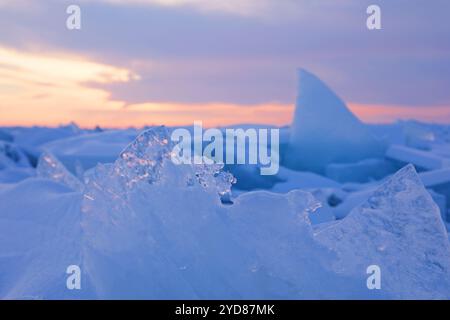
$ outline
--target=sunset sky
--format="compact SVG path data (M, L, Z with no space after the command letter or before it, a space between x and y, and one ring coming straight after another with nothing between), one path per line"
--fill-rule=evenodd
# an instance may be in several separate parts
M0 125L56 125L74 122L84 127L122 127L161 124L171 125L190 124L195 120L201 120L207 125L223 125L239 123L259 123L285 125L290 123L296 96L296 71L300 66L316 74L333 88L360 118L368 122L384 122L413 118L424 121L450 123L450 26L448 19L450 4L448 0L423 1L419 0L226 0L38 0L0 0ZM382 30L370 31L366 28L366 7L374 2L382 8ZM67 30L66 25L66 7L74 3L81 7L82 30Z

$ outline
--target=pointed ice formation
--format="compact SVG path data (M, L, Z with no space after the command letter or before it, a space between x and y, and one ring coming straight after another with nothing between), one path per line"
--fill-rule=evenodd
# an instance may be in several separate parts
M342 100L318 78L305 70L299 70L299 91L293 123L291 127L291 136L289 146L285 156L285 164L290 168L323 173L326 165L330 163L349 163L383 155L383 145L373 137L368 128L350 111Z
M156 127L143 132L131 143L122 151L118 159L112 164L99 164L96 168L85 175L85 182L88 186L87 193L99 191L103 194L106 192L111 193L114 189L114 195L122 197L142 181L151 184L158 182L161 178L161 172L166 161L170 162L173 147L168 130L164 127ZM172 169L180 175L185 175L183 178L177 177L176 180L184 180L185 185L190 185L195 181L205 188L215 189L219 195L223 196L231 191L231 185L235 182L235 178L230 174L223 171L223 164L216 164L208 165L204 164L202 165L182 165ZM89 195L88 199L94 195Z
M108 220L117 215L118 217L127 219L130 212L128 206L130 195L134 189L143 184L152 184L159 181L162 167L164 159L169 159L171 150L170 142L168 132L164 126L147 130L143 132L121 152L115 162L106 164L100 163L94 168L86 173L84 177L85 189L83 197L82 212L87 213L97 213L92 215L99 220L104 219Z
M39 157L38 165L36 171L38 177L45 178L64 185L76 191L83 191L84 187L81 181L70 173L60 161L54 156L50 152L45 152Z
M138 182L144 180L150 183L152 183L159 179L160 168L164 160L169 158L172 147L168 132L165 127L157 127L143 132L121 152L119 159L115 163L116 171L127 180L126 182L129 187Z
M350 214L339 223L323 230L316 235L317 240L337 253L339 259L333 266L336 272L343 275L367 277L366 272L367 267L371 265L378 265L381 269L381 289L398 299L411 299L450 298L450 249L446 231L440 216L439 209L421 182L413 166L409 165L402 169L373 193L365 203L352 210Z

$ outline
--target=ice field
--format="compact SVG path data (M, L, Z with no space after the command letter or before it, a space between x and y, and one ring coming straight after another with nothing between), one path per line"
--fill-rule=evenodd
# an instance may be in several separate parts
M171 127L153 127L122 130L104 129L86 130L73 124L56 128L32 127L0 127L0 298L15 299L290 299L450 299L450 293L450 126L408 121L379 125L362 123L330 88L310 72L299 70L299 92L292 126L280 128L280 169L275 176L261 176L257 165L174 165L170 159L173 146L170 140ZM77 264L82 271L81 290L68 290L66 268ZM381 271L381 290L369 290L367 286L367 267L378 265Z

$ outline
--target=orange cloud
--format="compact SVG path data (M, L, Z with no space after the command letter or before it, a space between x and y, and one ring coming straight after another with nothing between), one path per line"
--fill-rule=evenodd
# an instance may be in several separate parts
M404 120L415 119L426 122L446 123L450 123L450 106L426 106L412 107L393 105L382 105L358 104L350 103L349 108L363 121L371 123L387 123L402 119Z
M0 46L0 126L19 125L27 126L36 125L53 126L74 121L84 127L93 127L97 125L105 127L124 127L133 126L137 127L154 124L177 125L191 124L195 120L202 120L206 125L215 126L246 122L251 123L268 123L280 125L290 123L292 107L275 104L270 104L255 106L244 106L228 104L214 104L196 105L169 103L150 103L131 105L124 107L125 103L121 101L112 101L108 91L90 86L86 83L99 83L128 82L138 77L126 69L90 61L77 56L56 54L45 55L21 52Z
M89 87L86 83L98 83L127 82L138 77L126 69L94 62L72 55L53 54L48 56L30 53L25 53L0 46L0 125L56 125L64 122L77 121L83 122L83 117L88 117L89 111L94 107L99 106L107 110L120 109L123 103L109 100L109 93L104 90Z

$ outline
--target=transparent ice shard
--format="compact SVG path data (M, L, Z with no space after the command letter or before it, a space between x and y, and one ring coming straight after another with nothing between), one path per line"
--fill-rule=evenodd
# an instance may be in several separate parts
M230 194L231 190L232 184L236 183L236 179L231 173L223 171L224 164L202 164L193 166L197 180L204 188L211 188L215 189L218 194L222 197Z
M37 176L43 178L49 179L66 186L76 191L83 191L84 187L83 183L68 171L65 167L55 156L48 152L44 152L40 157L38 161L38 165L36 171Z
M153 184L160 181L162 177L162 169L170 161L173 150L173 144L170 140L170 135L166 127L154 127L143 132L122 151L118 159L112 164L99 164L96 168L85 175L85 182L87 186L85 198L89 200L96 198L95 193L99 192L103 193L102 196L108 195L112 198L118 201L126 201L126 194L130 192L136 186L140 183L146 183ZM164 183L175 183L175 179L180 179L186 175L186 184L191 185L196 181L206 189L212 190L213 189L221 196L229 194L235 179L230 173L223 172L223 164L215 164L209 165L205 164L199 165L188 164L176 165L171 164L173 167L166 169L175 172L175 174L166 171L167 176L164 180L170 179Z
M172 148L172 144L169 138L168 130L164 127L158 127L144 131L130 144L122 152L115 163L115 172L124 179L127 187L131 187L140 181L146 181L152 183L160 179L160 169L165 159L169 159Z
M409 165L399 171L372 193L368 200L351 211L349 215L339 222L323 230L315 236L318 241L337 253L338 259L333 266L336 272L348 275L355 275L362 274L369 265L378 265L382 271L382 289L391 294L397 299L450 298L450 249L445 228L441 218L439 209L422 183L413 166Z

